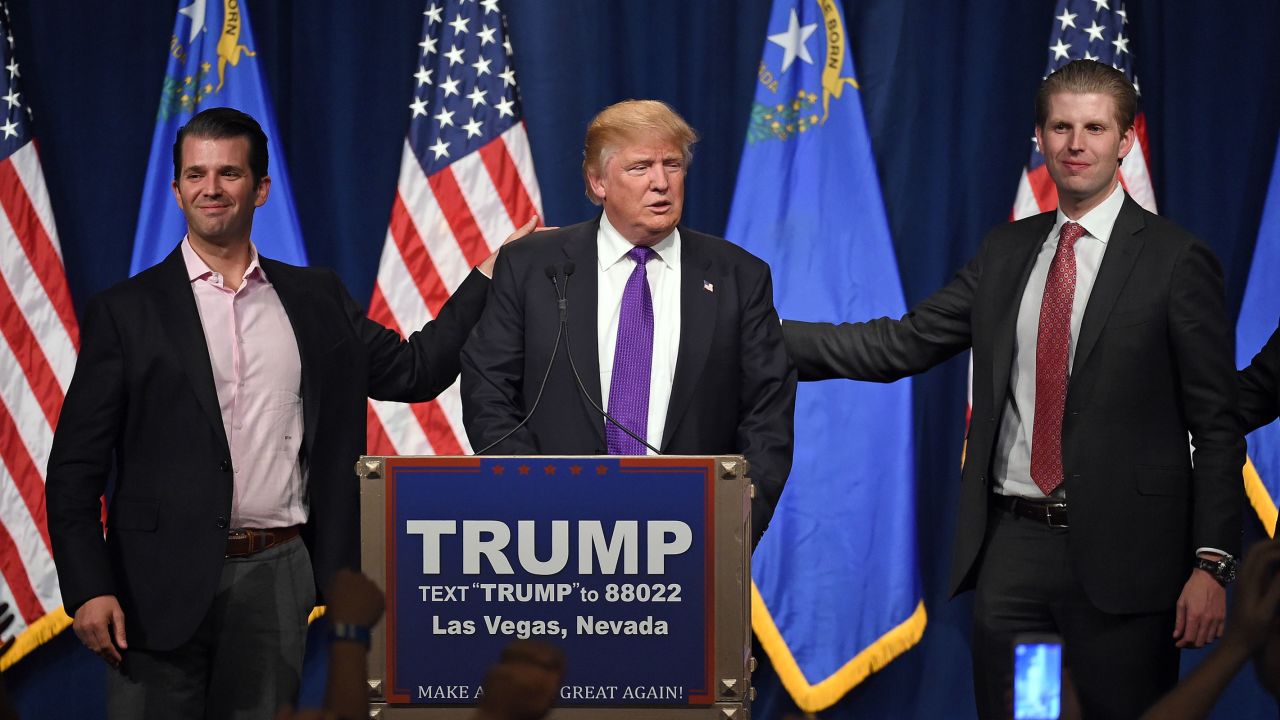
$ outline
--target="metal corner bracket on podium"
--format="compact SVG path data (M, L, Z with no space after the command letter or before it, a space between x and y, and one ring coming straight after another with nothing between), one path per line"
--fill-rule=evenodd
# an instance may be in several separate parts
M374 631L369 660L371 717L386 720L471 718L487 672L512 640L537 640L559 646L568 664L550 720L748 720L751 696L750 557L752 488L742 456L578 457L405 457L361 457L356 469L359 478L363 570L387 593L387 615Z

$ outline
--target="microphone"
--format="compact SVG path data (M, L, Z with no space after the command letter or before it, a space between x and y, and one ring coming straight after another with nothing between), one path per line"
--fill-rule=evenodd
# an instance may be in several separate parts
M554 265L548 265L544 270L544 274L552 282L557 298L560 315L560 321L549 362L542 378L538 392L529 411L517 425L495 440L472 454L482 455L509 437L526 424L533 415L540 402L556 358L561 336L566 333L567 324L566 319L566 300L557 281L557 272Z
M573 375L580 393L593 409L633 439L640 443L657 455L664 455L661 451L648 443L646 439L619 422L605 410L597 404L586 389L574 362L567 320L567 287L569 277L574 273L575 267L573 262L569 261L564 263L563 270L565 276L564 293L562 297L558 284L556 287L561 311L561 331L564 335L566 350Z

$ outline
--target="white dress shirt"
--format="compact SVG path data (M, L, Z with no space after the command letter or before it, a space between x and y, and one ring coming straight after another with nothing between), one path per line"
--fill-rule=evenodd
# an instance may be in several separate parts
M628 428L644 436L651 446L661 447L679 346L681 320L680 303L680 259L681 239L678 229L651 247L657 255L646 264L646 275L653 301L654 337L647 428ZM606 214L602 213L597 239L598 277L597 331L601 397L607 411L623 292L636 263L626 256L634 246L611 225Z
M1016 324L1014 356L1010 374L1010 386L1002 416L993 467L994 487L998 493L1041 500L1047 497L1031 478L1030 471L1036 389L1036 354L1040 310L1050 265L1056 251L1062 226L1071 220L1059 208L1053 228L1043 240L1021 299ZM1124 189L1119 186L1100 204L1075 221L1085 228L1085 234L1074 245L1077 270L1070 324L1068 372L1072 370L1081 322L1114 225L1124 201ZM1051 494L1054 499L1065 499L1068 486L1065 482Z

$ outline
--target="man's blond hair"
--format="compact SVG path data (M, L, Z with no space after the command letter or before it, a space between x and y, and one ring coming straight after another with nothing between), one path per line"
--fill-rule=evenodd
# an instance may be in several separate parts
M697 134L687 122L666 103L654 100L626 100L607 107L597 114L588 125L583 153L582 173L587 197L593 204L601 205L603 200L592 191L590 176L600 176L609 157L626 144L649 137L655 137L681 148L686 169L692 161L692 146L698 139Z

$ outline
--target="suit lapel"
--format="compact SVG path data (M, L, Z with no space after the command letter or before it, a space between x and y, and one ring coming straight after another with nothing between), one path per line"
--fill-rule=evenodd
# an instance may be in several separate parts
M321 404L318 396L324 375L321 364L327 356L323 341L326 336L319 315L315 310L316 302L309 298L308 287L303 283L297 269L276 261L265 258L260 255L259 262L276 293L291 324L301 363L301 391L304 425L302 452L309 457L311 450L311 442L320 421L319 409Z
M1041 245L1052 228L1056 215L1052 213L1044 213L1038 221L1028 223L1026 235L995 271L993 287L1000 288L1004 293L994 305L999 314L994 326L994 336L992 360L993 374L993 407L999 412L1009 391L1009 381L1014 354L1017 320L1023 295Z
M564 240L563 251L567 260L574 263L575 270L570 279L566 278L567 316L567 327L573 364L588 395L601 408L605 407L601 397L597 315L598 295L598 261L597 238L598 221L581 226L581 230ZM591 423L601 444L605 443L604 420ZM598 412L583 399L582 403L590 418L598 418Z
M1082 320L1072 367L1077 370L1083 367L1094 347L1124 285L1139 255L1144 243L1137 235L1145 226L1140 209L1136 202L1126 194L1124 203L1114 225L1108 245L1088 300Z
M189 381L201 409L225 447L229 449L214 380L208 348L180 245L161 263L155 285L157 296L156 309L174 352Z
M668 410L665 420L661 449L666 450L674 437L673 431L688 408L706 362L716 323L717 294L706 289L705 282L711 279L711 260L704 253L697 233L680 228L682 245L680 282L681 318L679 345Z

